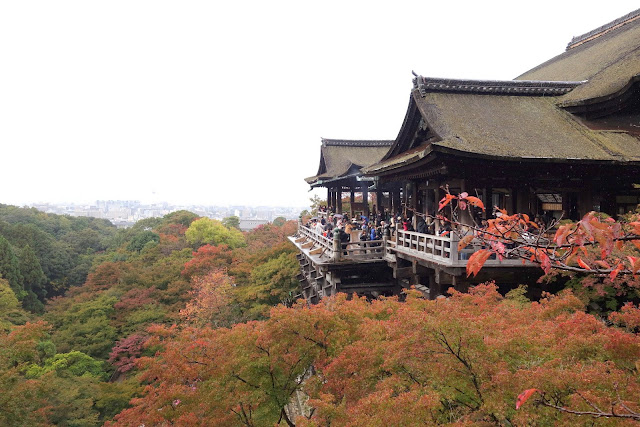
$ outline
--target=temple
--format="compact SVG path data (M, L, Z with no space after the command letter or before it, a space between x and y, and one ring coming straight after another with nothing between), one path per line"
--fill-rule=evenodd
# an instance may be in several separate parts
M412 219L414 230L418 219L434 217L446 185L454 195L464 191L481 199L485 205L536 216L577 220L590 211L601 211L616 217L636 208L640 199L640 9L572 40L564 53L509 81L467 80L415 77L406 115L395 141L351 141L324 140L318 175L306 180L312 187L327 186L330 209L342 213L342 191L351 192L351 216L356 211L369 213L369 195L375 192L376 210L386 216L399 214ZM377 242L352 242L346 250L304 228L292 239L300 249L301 281L304 296L312 301L338 291L365 294L392 293L413 284L431 298L441 294L450 286L463 290L470 284L490 278L516 282L527 275L539 274L534 266L515 260L488 260L482 274L472 282L463 272L473 245L458 252L456 234L442 235L437 221L428 233L398 230L394 236ZM362 193L362 206L354 204L354 190ZM477 213L480 220L491 215L491 209ZM355 151L340 155L338 147ZM344 288L347 281L353 290ZM370 278L364 271L373 271Z
M369 215L369 204L363 201L355 202L355 192L362 192L362 200L368 200L368 193L371 181L362 179L361 169L379 162L385 155L394 141L388 140L339 140L322 138L320 162L317 175L304 179L312 188L323 187L327 188L327 202L329 210L342 214L342 194L347 191L350 195L350 215L357 213Z

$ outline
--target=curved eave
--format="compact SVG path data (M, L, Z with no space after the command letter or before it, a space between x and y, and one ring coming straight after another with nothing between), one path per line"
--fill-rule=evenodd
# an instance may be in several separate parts
M434 145L432 151L453 156L507 162L529 162L534 163L538 162L547 163L570 163L579 162L585 164L603 164L619 165L640 166L640 157L633 159L602 159L580 158L535 157L515 157L499 156L487 154L463 151L457 150L452 148Z
M411 164L419 161L427 156L432 150L431 144L421 147L399 155L374 165L362 169L363 176L375 176L375 175L396 169L405 167Z
M353 163L351 163L347 170L341 174L337 176L316 176L311 178L307 178L306 181L310 184L311 188L321 187L344 180L352 179L353 178L358 179L359 176L361 176L361 171L362 167ZM354 172L354 168L358 170ZM352 171L351 173L348 171Z
M630 78L628 82L619 90L613 93L598 97L563 101L561 97L559 102L556 104L560 107L572 110L581 107L587 109L591 106L597 106L597 104L607 103L613 100L624 99L632 92L634 87L640 80L640 73Z
M569 164L578 162L582 164L603 165L640 166L640 157L636 159L605 159L571 158L535 157L510 157L463 151L441 146L434 143L429 148L425 148L418 153L415 153L405 159L390 159L394 164L381 164L374 168L370 167L363 170L363 175L368 177L402 173L421 167L427 162L430 162L437 153L457 157L504 162L537 163L560 164Z

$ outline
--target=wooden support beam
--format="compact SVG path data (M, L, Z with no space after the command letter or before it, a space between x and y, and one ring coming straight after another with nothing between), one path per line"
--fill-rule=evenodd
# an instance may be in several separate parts
M405 267L395 268L393 272L393 277L396 279L402 279L409 278L414 274L413 269L413 267L409 266L411 267Z
M364 212L365 216L369 217L370 215L369 209L368 192L367 184L366 182L362 184L362 191L364 207Z

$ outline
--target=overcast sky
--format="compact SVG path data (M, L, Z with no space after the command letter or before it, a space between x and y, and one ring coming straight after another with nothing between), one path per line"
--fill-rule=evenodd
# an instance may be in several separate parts
M318 167L321 137L349 139L395 139L408 105L413 70L427 77L511 79L563 51L570 39L639 8L638 1L437 2L433 1L172 1L19 1L0 2L0 203L20 205L35 202L82 202L110 199L189 203L305 206L311 194L303 178L314 175Z

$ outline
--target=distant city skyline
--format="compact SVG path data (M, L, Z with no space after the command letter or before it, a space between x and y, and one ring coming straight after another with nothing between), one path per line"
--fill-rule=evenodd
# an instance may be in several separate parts
M394 3L356 0L347 2L330 0L320 3L292 1L211 2L203 0L181 3L154 0L98 2L38 0L0 3L0 52L4 65L0 69L0 105L2 153L0 204L87 202L98 199L137 199L146 203L164 201L175 204L236 204L302 206L315 194L303 180L317 172L321 137L345 139L395 139L404 118L411 89L412 71L430 77L485 79L511 79L563 52L569 40L639 8L636 1L597 2L540 0L533 6L504 1L484 2L461 1L450 4L409 0Z
M288 220L297 219L299 215L306 207L284 206L258 206L236 205L225 206L207 205L177 205L164 202L160 203L148 204L132 200L98 200L93 203L38 203L26 205L47 213L63 215L91 217L105 219L120 227L128 227L145 218L155 218L162 217L172 212L185 209L190 211L199 216L220 220L232 216L240 217L240 229L251 229L258 225L273 221L276 217L283 217Z

